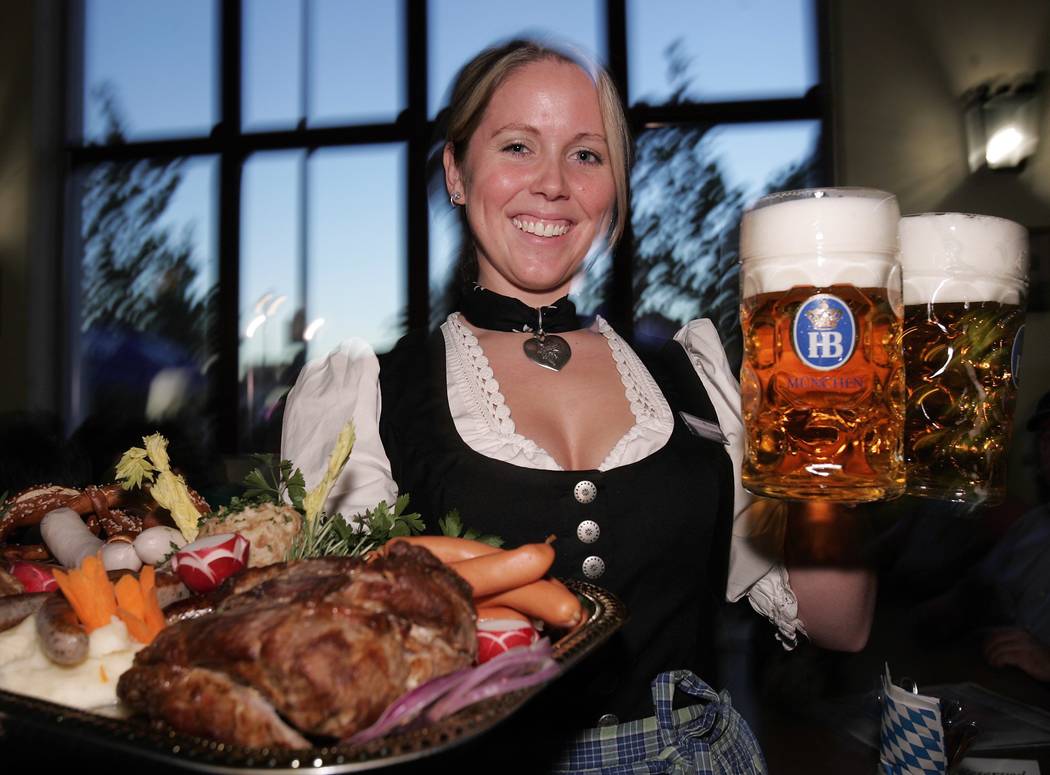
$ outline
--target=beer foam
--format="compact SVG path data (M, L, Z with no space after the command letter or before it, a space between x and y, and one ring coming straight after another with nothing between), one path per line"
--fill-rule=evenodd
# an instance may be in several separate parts
M860 287L885 287L896 263L899 211L896 199L892 194L872 189L828 188L782 192L764 197L745 213L741 222L740 255L744 298L760 293L781 292L800 285L823 287L839 284L850 284Z
M905 304L941 303L991 301L1006 304L1021 304L1028 285L1028 234L1020 224L998 217L956 213L927 213L903 217L900 222L900 238Z

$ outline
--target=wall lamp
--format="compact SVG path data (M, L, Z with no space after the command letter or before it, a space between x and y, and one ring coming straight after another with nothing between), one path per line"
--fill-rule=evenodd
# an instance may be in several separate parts
M1041 86L1044 73L1036 73L1009 79L1002 79L983 83L971 89L963 96L965 129L969 166L972 173L984 167L995 170L1016 170L1022 168L1025 161L1036 152L1039 136Z

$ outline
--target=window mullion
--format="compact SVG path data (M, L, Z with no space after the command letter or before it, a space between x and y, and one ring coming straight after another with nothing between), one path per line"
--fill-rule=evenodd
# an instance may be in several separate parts
M623 335L629 338L633 335L633 310L634 306L632 268L633 242L633 232L630 214L624 213L617 216L624 220L624 227L621 239L612 256L612 275L607 284L608 317ZM606 0L606 24L608 59L608 68L626 104L628 96L628 56L626 10L626 0Z
M238 445L239 385L238 379L239 347L239 302L241 226L241 177L243 169L244 154L240 144L242 92L242 38L243 0L221 0L220 41L220 119L216 132L220 144L218 237L219 243L219 273L217 351L215 392L213 404L217 426L217 442L222 452L235 453Z
M409 329L425 328L429 321L429 234L427 184L427 156L429 149L430 129L427 117L428 73L428 25L426 0L403 0L404 37L406 64L406 113L409 125L405 187L405 215L404 224L406 229L408 324Z

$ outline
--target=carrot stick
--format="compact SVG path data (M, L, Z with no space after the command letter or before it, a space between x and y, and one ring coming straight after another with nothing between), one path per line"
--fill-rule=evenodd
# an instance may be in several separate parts
M153 566L146 565L142 570L139 579L145 610L145 621L150 631L150 642L166 625L165 617L157 599L155 583L155 572Z
M129 574L121 577L115 586L116 601L118 606L118 612L123 609L132 614L140 620L145 620L145 607L140 584L134 577Z
M151 565L145 565L141 570L139 576L139 581L143 594L144 598L150 591L155 589L155 568Z
M88 619L89 615L74 586L72 581L65 572L55 569L53 572L56 582L62 592L82 623Z
M109 623L112 617L116 615L116 602L112 584L109 580L103 564L98 556L90 556L84 559L82 568L86 575L90 590L94 595L97 607L99 626L103 626Z
M87 633L109 624L113 616L118 616L126 625L130 635L141 642L148 644L164 627L166 623L156 595L154 568L146 565L139 580L131 574L124 574L114 586L110 581L100 560L92 556L85 559L80 568L67 571L55 570L56 582L70 604Z
M122 608L118 608L118 615L125 624L130 635L140 642L148 644L152 639L150 635L149 628L143 620L127 610Z

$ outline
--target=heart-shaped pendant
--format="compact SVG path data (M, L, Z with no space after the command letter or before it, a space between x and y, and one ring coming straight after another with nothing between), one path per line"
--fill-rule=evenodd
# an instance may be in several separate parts
M556 335L532 336L523 343L523 349L526 356L535 363L543 367L559 372L571 358L571 348L565 339Z

